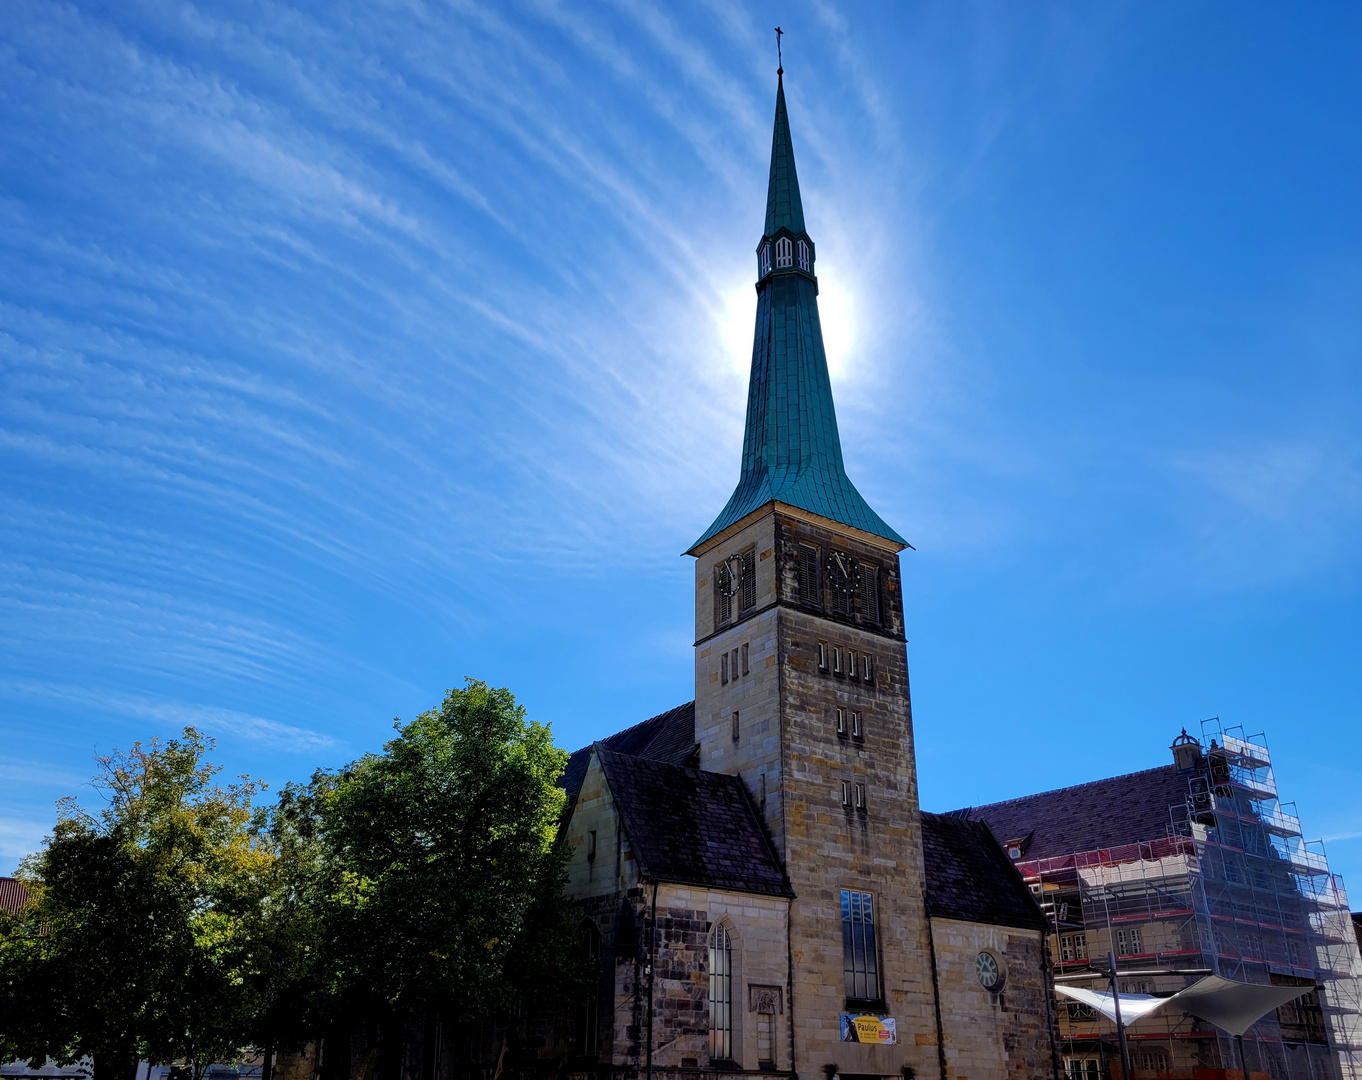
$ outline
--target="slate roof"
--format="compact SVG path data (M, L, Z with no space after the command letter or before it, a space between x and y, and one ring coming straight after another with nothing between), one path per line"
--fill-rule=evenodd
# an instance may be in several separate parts
M599 741L599 745L617 753L653 759L680 765L690 760L695 750L694 701L676 707ZM586 746L574 752L559 783L568 794L569 804L574 799L585 775L592 747Z
M774 268L758 282L758 300L741 472L735 491L722 511L690 551L772 501L785 503L906 546L907 542L866 503L845 472L817 304L818 288L811 263L808 272L796 266ZM806 234L782 82L778 86L764 244L781 228L814 246Z
M793 896L774 850L762 827L743 782L737 777L613 752L597 744L597 753L644 879L708 886L727 890L782 896Z
M1185 808L1188 778L1169 765L1033 795L953 812L954 817L987 822L1000 842L1031 837L1023 852L1024 860L1042 859L1164 838L1172 831L1173 816L1169 808Z
M922 812L922 818L927 910L931 916L1044 931L1048 925L1025 883L986 824L954 816Z

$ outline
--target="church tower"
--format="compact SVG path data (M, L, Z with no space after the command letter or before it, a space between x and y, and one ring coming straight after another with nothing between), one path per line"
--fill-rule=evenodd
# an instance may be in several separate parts
M818 312L815 245L806 228L781 78L778 84L765 227L757 249L757 310L740 478L728 504L688 552L696 558L695 723L700 769L741 777L785 866L792 890L789 930L792 1051L805 1075L832 1062L845 1074L891 1075L914 1056L912 1048L937 1041L928 926L924 905L923 861L898 554L908 543L867 504L845 472ZM898 1045L869 1045L842 1041L844 1015L893 1016Z

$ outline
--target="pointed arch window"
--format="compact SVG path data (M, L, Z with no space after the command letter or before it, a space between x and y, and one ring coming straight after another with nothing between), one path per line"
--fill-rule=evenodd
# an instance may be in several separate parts
M791 240L787 237L782 237L777 240L776 247L776 262L778 268L787 268L793 265L793 246Z
M762 245L760 256L760 262L761 274L763 277L771 272L771 244L768 242Z
M798 261L799 269L806 272L810 271L810 253L807 243L802 239L797 243Z
M733 1057L733 950L731 937L726 926L721 923L714 927L709 942L709 1052L712 1061L731 1061Z

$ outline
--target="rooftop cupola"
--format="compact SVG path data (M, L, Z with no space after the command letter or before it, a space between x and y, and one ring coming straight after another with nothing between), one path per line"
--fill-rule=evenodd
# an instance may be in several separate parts
M814 273L814 245L806 230L782 80L779 75L764 233L758 245L758 298L740 481L724 509L691 549L691 554L720 533L771 502L786 504L893 542L900 547L909 545L864 500L845 472L817 304L818 286Z

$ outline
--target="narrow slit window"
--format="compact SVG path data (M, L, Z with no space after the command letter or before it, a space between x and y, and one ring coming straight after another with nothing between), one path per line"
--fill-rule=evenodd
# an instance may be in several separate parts
M793 265L793 246L789 237L782 237L777 240L776 247L776 259L777 267L782 268L787 268Z
M857 678L859 673L858 658L856 651L848 649L846 656L846 672L849 678Z
M721 657L721 684L726 685L729 681L729 655L726 650Z
M864 784L856 783L854 786L854 805L857 810L863 813L866 809L866 805L865 788Z
M732 679L736 681L739 674L739 651L736 647L731 654L731 665Z
M852 798L851 785L850 781L841 781L841 800L843 807L850 807Z
M860 711L851 711L851 737L861 741L864 737L862 714Z
M844 674L843 665L843 653L841 648L837 646L833 646L832 650L833 656L832 670L834 674L840 676Z
M818 644L818 667L820 671L827 672L829 667L828 644L821 640Z
M835 709L836 727L836 732L839 737L846 737L848 733L847 722L847 709L839 707Z
M749 654L750 650L749 643L744 643L741 648L742 664L742 673L744 676L748 675L750 670L749 663Z
M866 683L873 684L875 680L875 660L873 656L867 655L863 657L863 678Z
M738 742L740 738L740 716L739 711L732 711L731 722L731 737L733 742Z

